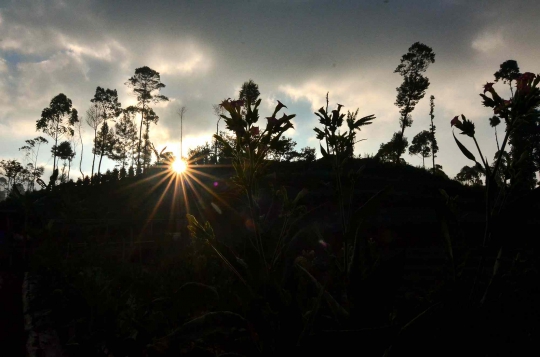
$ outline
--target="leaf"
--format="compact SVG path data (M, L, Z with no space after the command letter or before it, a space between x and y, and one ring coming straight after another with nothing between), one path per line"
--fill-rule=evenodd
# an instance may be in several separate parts
M296 205L300 199L307 195L309 189L303 188L297 195L293 201L293 204Z
M383 189L374 195L363 205L359 209L355 211L352 217L351 222L361 222L362 219L366 218L367 215L372 213L376 209L377 209L382 202L382 199L386 196L393 190L393 186L388 186Z
M306 269L301 266L297 264L296 267L300 269L309 279L316 287L320 292L322 288L324 297L335 316L341 319L345 319L349 317L349 314L324 288Z
M323 145L320 145L320 149L323 156L324 157L328 157L328 153L327 152L322 146Z
M469 159L473 161L477 162L474 155L456 138L454 133L453 132L453 136L458 146L464 155Z

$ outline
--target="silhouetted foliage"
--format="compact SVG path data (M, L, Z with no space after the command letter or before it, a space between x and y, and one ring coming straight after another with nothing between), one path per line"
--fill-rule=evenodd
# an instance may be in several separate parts
M156 103L170 100L165 96L157 93L166 86L162 82L161 84L160 73L146 66L135 69L135 74L125 84L132 88L137 98L137 108L141 114L141 120L139 132L139 139L137 151L137 172L139 172L141 168L142 136L142 130L143 124L147 124L147 131L152 118L146 118L149 116L157 117L153 111L149 106L152 103Z
M104 155L112 156L112 150L111 146L113 140L110 139L109 134L108 120L113 120L119 116L122 113L121 104L118 100L118 95L116 90L106 89L97 86L94 97L91 101L95 106L97 113L100 118L99 122L101 123L101 130L98 134L99 140L94 140L94 154L99 154L100 158L98 166L98 176L100 175L100 171L102 160ZM114 135L113 131L109 132L113 137Z
M400 110L400 123L401 131L392 138L393 144L389 145L396 149L394 162L397 163L407 147L406 142L403 135L406 127L412 126L412 119L410 115L419 101L424 97L426 91L430 84L428 79L421 74L426 71L430 64L435 62L435 54L430 47L416 41L409 49L408 52L402 56L400 65L398 65L394 73L399 73L403 78L403 83L396 89L398 93L395 104Z
M43 132L52 138L56 147L58 145L58 141L65 137L69 137L74 135L73 125L79 120L77 111L72 106L72 101L62 93L61 93L52 99L49 106L42 111L41 117L36 124L36 129ZM57 168L56 155L55 156L56 151L53 151L53 171Z
M239 92L239 99L244 101L245 106L249 104L247 103L254 104L258 99L260 94L258 86L254 81L250 79L249 81L243 83L243 84Z
M430 132L425 130L417 134L412 140L412 144L409 148L409 155L418 155L422 157L423 167L425 169L425 159L431 155L431 140L432 136Z

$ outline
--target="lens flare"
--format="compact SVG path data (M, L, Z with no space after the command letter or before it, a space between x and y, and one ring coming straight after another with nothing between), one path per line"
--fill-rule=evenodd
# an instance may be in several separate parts
M179 159L177 160L176 160L172 163L171 168L178 174L184 173L187 169L187 165L186 161Z

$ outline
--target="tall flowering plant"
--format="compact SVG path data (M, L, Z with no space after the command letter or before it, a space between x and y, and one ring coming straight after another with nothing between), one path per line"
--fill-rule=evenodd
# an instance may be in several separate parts
M481 94L483 105L492 109L494 114L505 121L506 131L504 139L496 157L495 165L491 168L482 153L475 136L475 127L473 122L469 120L463 115L454 117L451 121L451 126L461 130L461 134L472 138L481 158L481 165L486 176L486 227L483 240L484 252L489 241L493 229L492 225L496 211L496 201L494 206L490 194L497 186L495 179L500 169L503 158L508 158L505 149L509 139L520 126L537 119L537 109L540 105L540 75L527 72L518 76L516 80L516 89L513 96L509 99L502 98L493 87L494 83L486 83ZM509 192L519 183L521 165L527 157L528 152L524 152L519 158L513 157L509 163L511 178ZM493 274L481 302L486 300L487 294L492 283L498 274L503 249L501 244L498 253L498 258L495 263ZM478 163L475 156L454 136L456 143L464 155L469 159ZM506 188L503 184L499 192L499 197L505 194ZM484 260L484 253L478 270L480 273ZM508 201L503 198L500 202Z
M213 137L224 147L224 151L231 159L236 174L232 179L245 193L247 197L255 233L255 240L250 241L264 262L265 266L269 266L261 237L258 207L254 198L257 188L257 184L262 175L267 164L266 158L269 152L277 147L282 134L293 127L291 121L295 116L295 114L288 115L284 113L278 119L278 113L287 106L278 101L271 116L266 117L267 122L264 129L256 125L259 120L259 113L260 99L253 103L248 101L227 99L220 104L226 113L220 115L225 121L227 128L235 133L235 141L233 145L229 144L220 134Z

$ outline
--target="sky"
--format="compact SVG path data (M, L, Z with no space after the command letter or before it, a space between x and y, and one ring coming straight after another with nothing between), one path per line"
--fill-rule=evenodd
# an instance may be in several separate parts
M364 140L356 145L355 154L375 154L381 143L387 142L399 128L399 110L394 104L402 77L394 71L401 57L414 42L421 42L431 47L437 56L425 74L431 83L424 97L412 113L413 125L404 132L410 143L415 134L429 127L429 96L435 95L435 123L440 151L436 160L450 177L454 177L461 167L472 164L459 151L452 136L450 121L454 116L463 114L475 123L478 140L484 154L491 160L496 150L494 131L489 125L490 110L482 106L479 93L505 60L517 60L521 71L540 72L540 40L540 1L384 0L376 1L276 0L184 1L0 0L0 159L24 159L19 149L26 140L44 134L36 132L36 122L53 97L64 92L83 117L98 86L117 90L123 107L135 104L135 97L125 83L138 67L147 66L159 72L166 87L160 92L171 100L154 106L160 121L151 127L150 136L155 146L180 153L180 121L177 112L184 105L187 109L183 122L183 151L212 139L217 120L211 106L226 98L236 98L243 82L251 79L258 84L262 99L261 118L271 115L277 99L287 105L286 114L294 114L295 130L285 133L297 142L297 149L307 146L319 147L313 128L319 124L314 112L325 104L325 96L329 91L330 109L340 102L346 111L359 109L359 116L376 115L376 120L356 135ZM82 170L88 174L91 169L92 130L83 125L84 152ZM47 167L46 182L52 166L50 145L41 151L38 162ZM404 158L412 165L421 165L422 159L405 154ZM503 96L509 94L508 87L499 82L495 87ZM105 158L101 170L112 169L115 163ZM474 143L462 135L460 140L474 152ZM500 141L504 134L504 126L498 128ZM78 172L79 156L74 161Z

